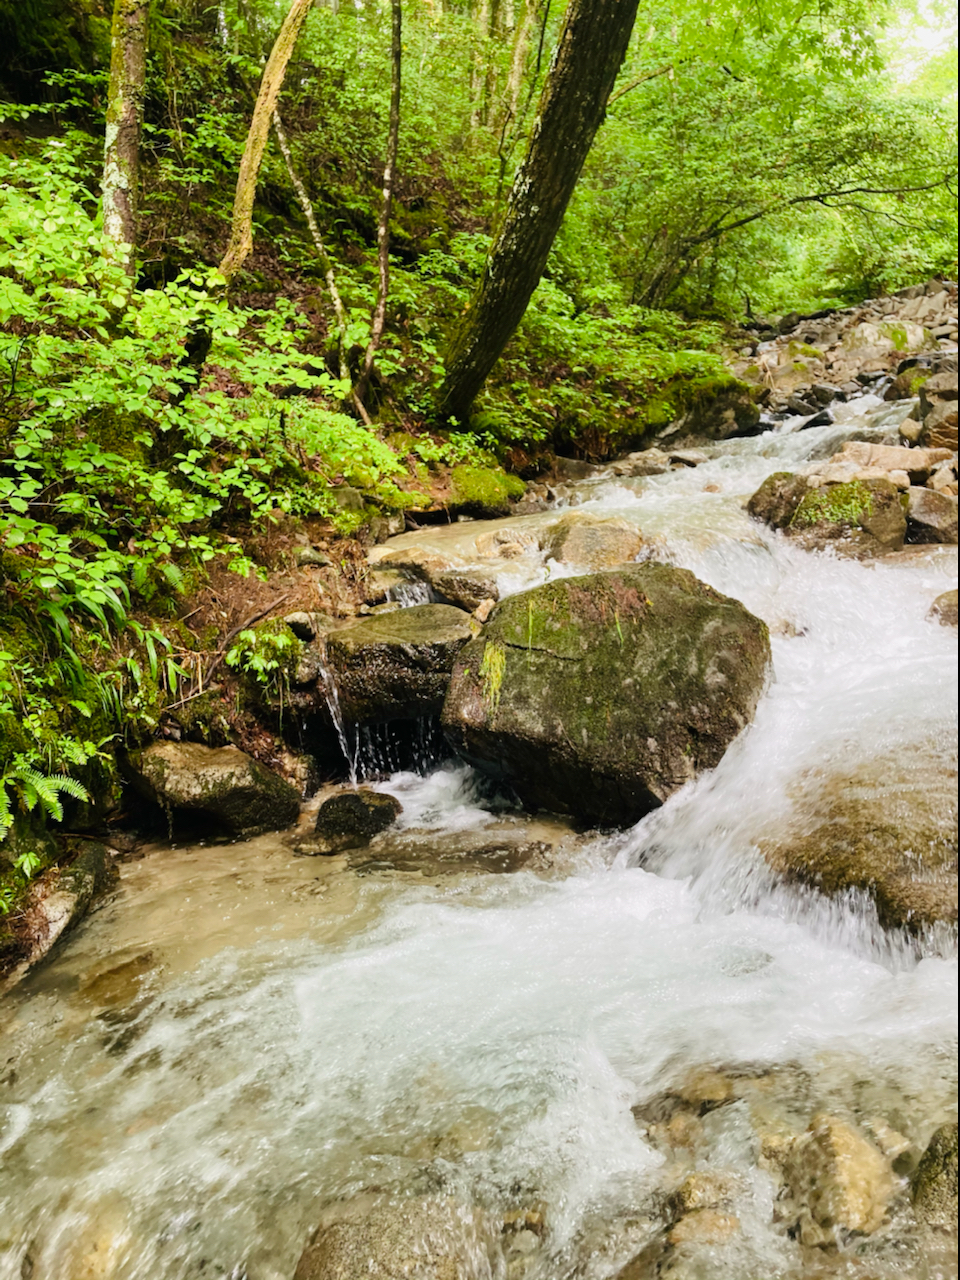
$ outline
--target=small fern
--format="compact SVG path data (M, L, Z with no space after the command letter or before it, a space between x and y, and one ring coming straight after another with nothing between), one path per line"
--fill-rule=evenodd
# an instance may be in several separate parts
M44 816L58 822L63 820L63 808L61 796L67 795L79 801L89 801L89 794L80 782L64 774L44 774L20 758L0 778L0 839L13 826L14 816L10 792L18 795L21 807L28 813L39 807Z

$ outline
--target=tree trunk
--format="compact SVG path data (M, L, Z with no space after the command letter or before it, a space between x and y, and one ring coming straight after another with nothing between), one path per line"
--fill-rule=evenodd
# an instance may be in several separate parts
M471 404L519 323L544 270L550 250L596 132L604 118L607 101L628 46L639 0L571 0L552 66L543 91L529 149L514 182L501 229L491 252L465 321L447 356L447 373L438 398L442 415L465 421Z
M506 109L509 119L515 121L518 117L530 36L536 15L536 0L523 0L521 11L514 33L506 91Z
M102 191L104 236L109 250L123 261L129 274L133 275L138 185L138 163L144 89L149 0L115 0L111 34L111 57L108 106L107 105Z
M354 399L362 403L369 382L375 356L381 340L384 327L389 286L390 218L397 157L400 119L402 53L402 15L401 0L392 0L391 57L391 88L387 148L383 182L383 197L377 237L378 243L379 281L378 294L371 320L371 331L360 376L354 389Z
M290 58L301 30L314 0L292 0L289 10L272 49L263 75L240 166L233 209L230 240L219 270L229 284L253 248L252 217L258 176L274 112Z

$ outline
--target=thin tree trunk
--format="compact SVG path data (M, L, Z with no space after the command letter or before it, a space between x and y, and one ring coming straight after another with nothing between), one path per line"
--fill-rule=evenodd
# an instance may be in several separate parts
M229 284L253 248L252 217L258 176L274 112L287 67L297 40L314 0L292 0L289 10L272 49L263 75L240 166L233 209L230 240L219 270Z
M519 323L544 270L547 258L597 129L604 119L606 105L627 49L639 0L571 0L540 104L528 152L514 182L503 223L470 306L466 322L455 339L447 359L447 373L438 398L442 415L465 421L472 402Z
M506 91L506 106L510 119L516 119L519 110L530 37L536 14L536 0L523 0L520 17L515 28Z
M383 198L377 236L378 244L379 282L377 299L371 319L371 330L359 379L354 388L354 396L362 402L365 395L384 327L389 286L390 221L398 146L400 119L402 54L402 13L401 0L391 0L391 93L389 115L387 150L383 181Z
M342 382L349 384L350 376L347 354L349 315L338 288L334 263L327 250L318 226L312 204L305 187L294 169L291 152L279 112L275 110L273 114L273 125L291 182L299 198L321 265L334 310L338 336L337 346L339 371ZM356 392L351 392L353 403L363 421L369 426L371 420Z
M109 251L124 262L128 274L133 275L137 208L139 151L144 91L149 2L145 0L115 0L111 33L111 59L108 103L107 107L102 188L104 237Z

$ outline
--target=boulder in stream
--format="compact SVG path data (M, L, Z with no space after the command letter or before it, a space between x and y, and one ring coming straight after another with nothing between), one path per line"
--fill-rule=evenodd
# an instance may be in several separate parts
M908 491L907 522L907 531L910 541L916 543L940 543L956 545L958 540L958 498L927 487L911 486Z
M168 741L155 743L129 757L133 785L138 791L167 812L173 823L185 819L227 838L248 838L254 835L286 828L298 820L300 796L294 787L234 746L211 748L197 743Z
M806 1133L794 1142L784 1169L786 1182L795 1204L795 1217L803 1243L814 1245L839 1243L836 1232L870 1234L879 1228L897 1188L897 1181L884 1154L852 1125L843 1119L825 1112L814 1116Z
M808 775L795 798L795 810L781 834L758 841L770 865L790 879L809 884L832 897L856 889L871 895L883 925L919 931L941 922L951 924L957 920L957 778L955 765L944 767L940 745L934 742L885 756L850 771L824 776Z
M659 805L700 771L716 766L730 742L750 722L767 677L770 650L766 626L740 605L697 580L688 570L648 562L590 576L553 582L500 602L480 636L458 654L441 720L453 748L483 771L511 785L527 806L570 814L597 824L628 825Z
M768 477L747 502L748 512L811 550L822 550L830 545L840 554L859 560L902 549L907 531L907 522L898 486L887 478L854 479L811 486L807 476L778 472Z
M382 1200L370 1195L360 1195L329 1207L323 1214L321 1223L298 1263L293 1280L407 1280L493 1280L502 1274L502 1252L497 1225L482 1211L451 1199L429 1198Z
M949 626L958 627L958 590L954 588L937 596L930 608L928 616L930 620L936 621L942 626Z
M391 795L364 787L343 791L331 797L322 804L317 814L315 833L325 845L321 852L331 852L364 846L376 835L393 824L402 811L401 803Z
M643 547L643 537L637 526L618 518L601 517L583 512L568 512L546 530L543 537L545 552L560 563L577 565L595 571L634 561Z
M474 634L476 625L464 611L449 605L429 603L366 619L340 629L329 636L327 651L328 667L337 687L343 717L351 723L375 723L401 719L419 719L440 713L454 662L461 647Z

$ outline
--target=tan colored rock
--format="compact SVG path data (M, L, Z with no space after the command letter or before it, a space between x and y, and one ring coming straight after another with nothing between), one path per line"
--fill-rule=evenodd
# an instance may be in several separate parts
M940 1127L934 1134L914 1174L911 1190L914 1208L918 1218L928 1226L947 1229L956 1234L958 1209L958 1126L955 1122Z
M802 1218L805 1209L816 1224L828 1232L838 1229L865 1234L875 1232L883 1222L889 1203L897 1189L897 1182L883 1154L849 1123L832 1115L821 1113L814 1117L806 1133L794 1143L785 1166L785 1179Z
M826 776L810 773L794 794L795 808L784 831L781 826L771 839L760 836L760 848L772 867L790 879L811 885L830 896L855 888L869 892L884 925L919 930L937 922L951 923L957 919L957 767L944 764L940 744L933 742L891 757L881 757L850 772Z
M741 1188L740 1180L733 1174L698 1172L688 1175L670 1198L669 1204L672 1213L678 1218L702 1209L716 1209L730 1204Z
M596 571L634 561L644 545L640 529L624 520L601 517L581 512L569 512L545 531L544 544L547 554L561 563L572 564Z
M479 555L486 558L517 559L527 555L539 554L541 548L539 536L526 528L509 526L479 535L474 544Z
M426 1198L384 1201L367 1194L328 1207L315 1234L299 1261L293 1280L494 1280L502 1267L502 1253L497 1226L478 1210L449 1199Z
M922 423L910 417L902 423L899 428L899 433L902 438L910 444L915 444L919 439L922 432Z
M958 500L951 495L928 488L914 485L908 489L907 523L910 540L915 543L939 543L956 545L958 540Z
M731 1100L734 1095L733 1084L728 1076L711 1068L697 1068L687 1075L677 1090L678 1096L691 1107L703 1114L718 1107Z
M958 623L958 592L956 588L940 594L934 601L928 615L929 620L937 621L940 625L957 627Z
M687 1215L674 1224L667 1236L669 1243L675 1247L687 1245L716 1245L726 1243L740 1231L740 1222L736 1216L711 1209L704 1209Z
M919 439L920 445L942 448L956 452L958 445L958 416L957 401L941 401L933 406L923 419L923 424Z

